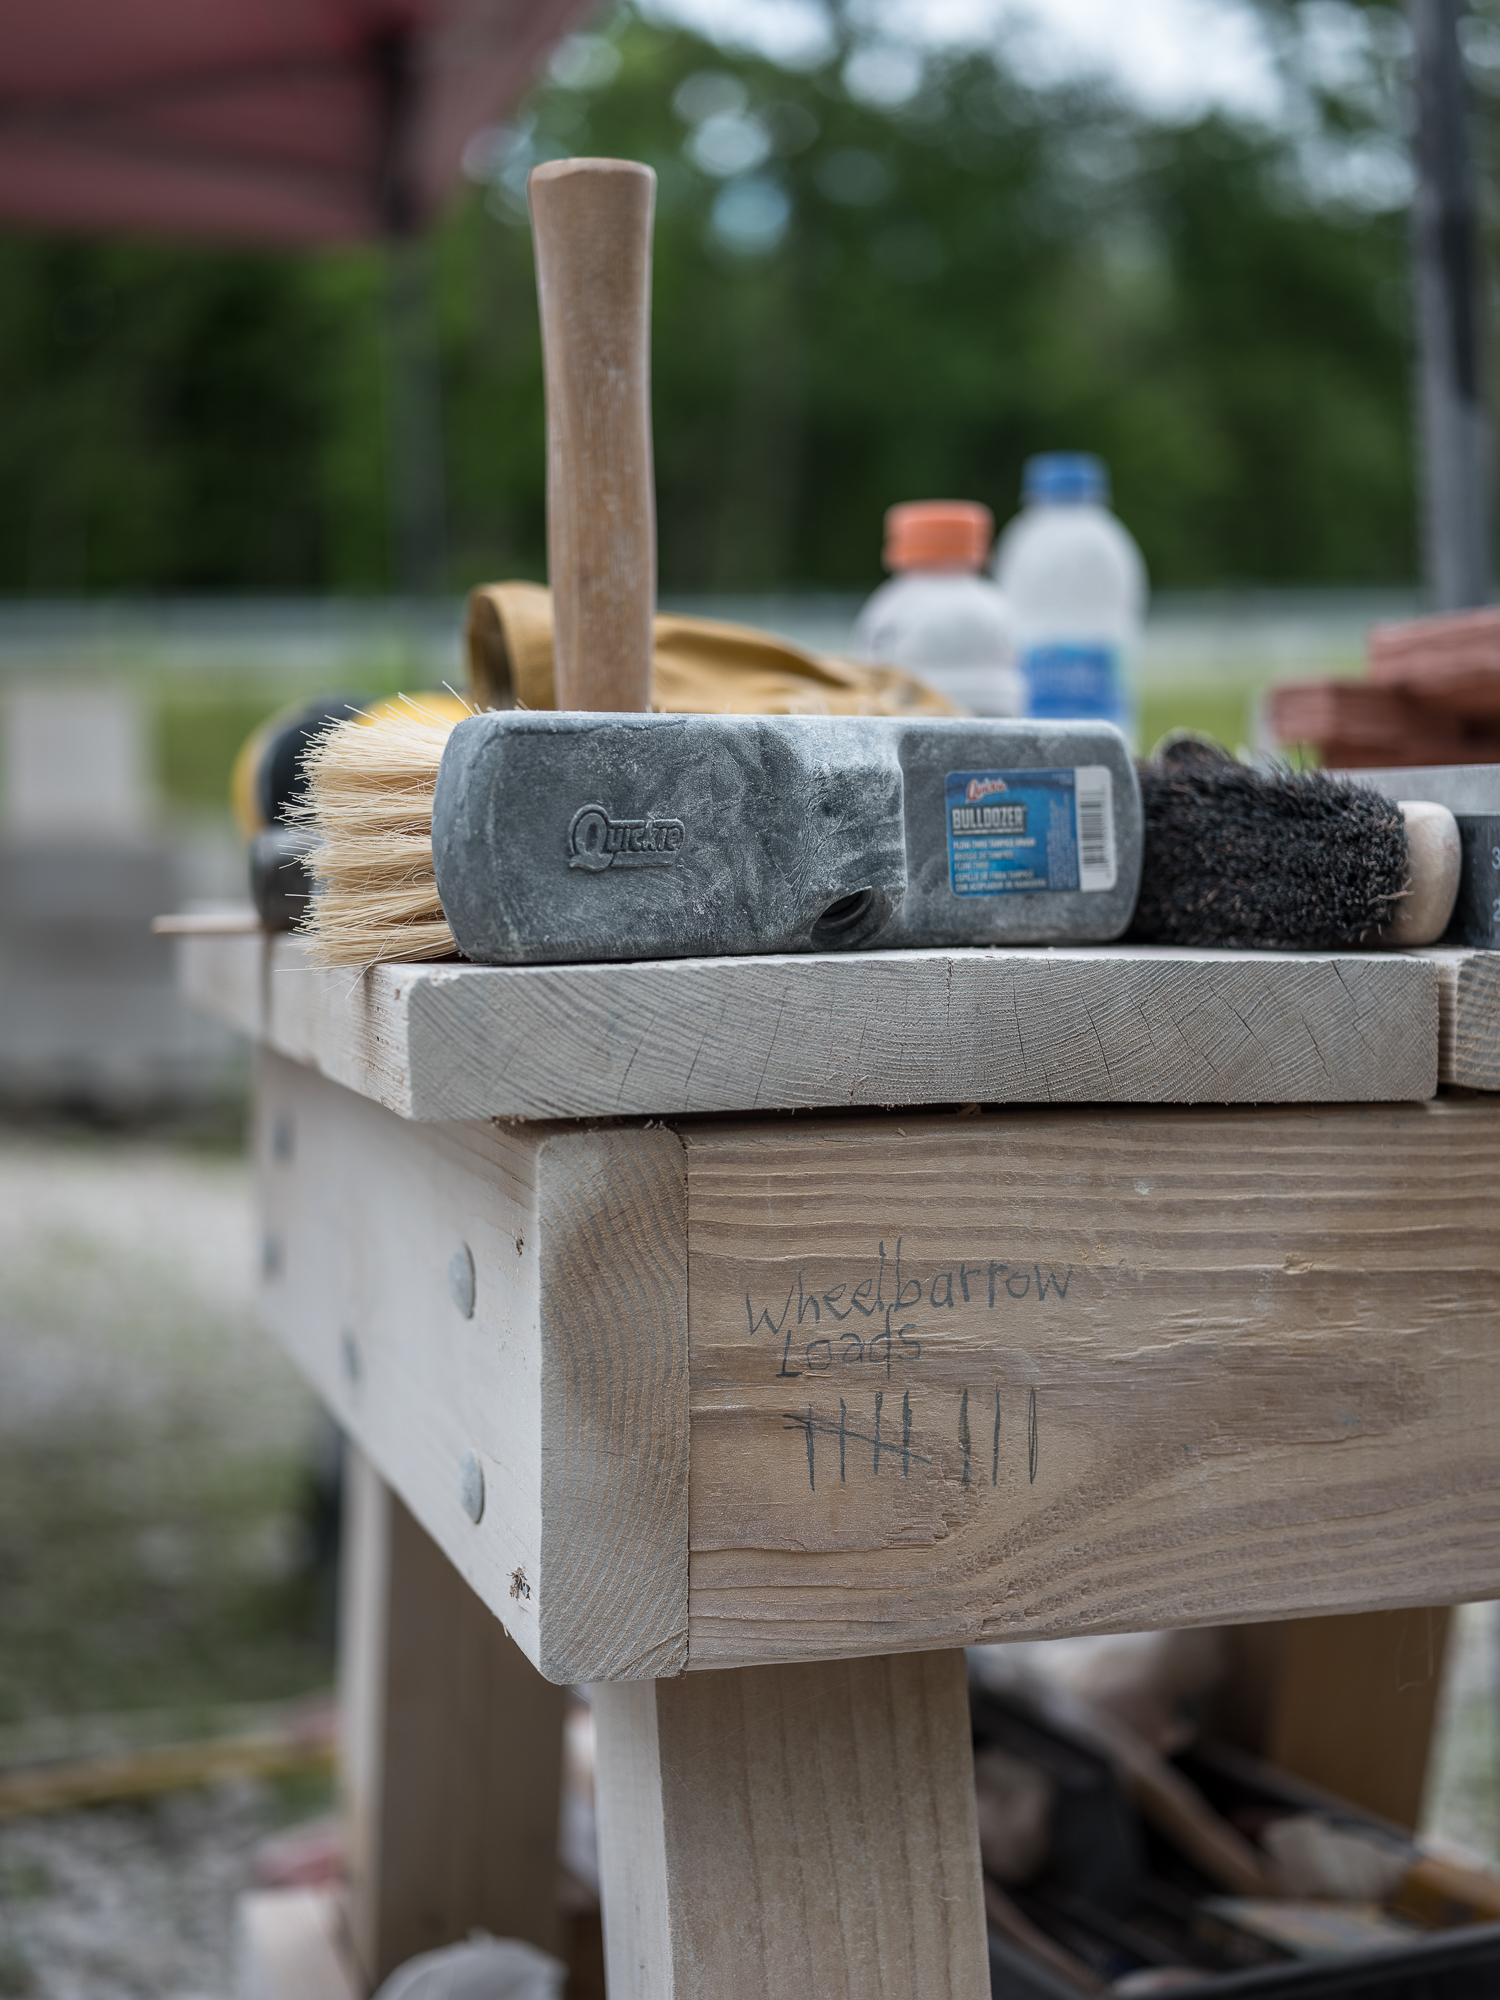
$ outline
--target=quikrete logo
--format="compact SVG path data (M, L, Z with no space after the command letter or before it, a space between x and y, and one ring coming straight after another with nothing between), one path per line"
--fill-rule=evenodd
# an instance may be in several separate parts
M1025 835L1027 828L1027 808L1024 803L1010 801L981 805L955 805L950 809L953 835L970 835L991 833Z
M671 818L616 819L601 805L590 804L580 807L571 820L567 836L568 866L598 872L612 867L625 868L676 865L685 836L684 822Z

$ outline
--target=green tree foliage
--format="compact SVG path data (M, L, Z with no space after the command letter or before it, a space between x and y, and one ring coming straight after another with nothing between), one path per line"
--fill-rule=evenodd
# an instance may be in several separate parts
M1092 448L1111 461L1117 500L1160 583L1386 581L1411 575L1414 543L1401 198L1341 187L1331 167L1363 143L1390 144L1390 95L1312 83L1285 128L1255 130L1218 117L1166 127L1083 89L1028 90L988 53L935 58L903 83L890 52L842 47L820 67L792 71L626 14L584 44L512 122L470 148L478 176L441 225L435 245L453 583L544 569L543 414L524 174L537 158L598 151L647 159L657 170L654 388L663 588L680 592L873 583L884 507L901 498L961 494L1012 511L1023 457L1040 448ZM387 582L378 251L268 256L0 240L0 589L377 589ZM1299 60L1298 9L1275 1L1289 67Z

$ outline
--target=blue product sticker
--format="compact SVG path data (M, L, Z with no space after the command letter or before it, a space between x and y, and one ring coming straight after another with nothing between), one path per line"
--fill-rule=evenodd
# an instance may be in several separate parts
M959 896L1112 889L1116 876L1111 774L1106 766L1076 768L953 772L946 775L945 795L951 890Z
M1044 719L1099 719L1125 725L1127 707L1119 648L1102 644L1049 644L1026 647L1020 663L1026 690L1028 716Z

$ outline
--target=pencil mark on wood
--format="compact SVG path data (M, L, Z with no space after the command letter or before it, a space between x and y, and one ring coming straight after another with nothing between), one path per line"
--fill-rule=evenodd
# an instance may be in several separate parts
M887 1455L899 1455L902 1459L903 1476L908 1475L910 1462L926 1465L933 1464L932 1457L916 1452L910 1445L911 1422L908 1396L904 1400L902 1446L882 1445L877 1428L867 1432L848 1427L846 1403L841 1399L839 1419L818 1416L810 1404L804 1414L784 1413L784 1428L805 1433L809 1488L816 1492L815 1436L819 1434L837 1437L839 1441L839 1475L841 1483L846 1483L847 1471L846 1447L849 1442L869 1445L872 1449L872 1470L878 1477L879 1457L883 1447Z
M811 1403L801 1412L782 1412L783 1429L800 1432L804 1439L809 1490L817 1492L817 1436L837 1438L839 1484L848 1484L851 1471L850 1445L867 1445L870 1449L870 1474L879 1479L883 1458L900 1458L902 1478L910 1478L912 1465L942 1467L934 1449L918 1450L912 1445L914 1422L910 1391L902 1391L901 1441L898 1446L883 1430L885 1391L875 1391L873 1419L869 1429L860 1429L857 1419L851 1422L847 1397L839 1399L837 1417L819 1412ZM965 1491L975 1482L969 1388L960 1391L957 1418L957 1441L961 1458L959 1481ZM1036 1482L1039 1462L1037 1400L1034 1388L1029 1395L1026 1450L1029 1485ZM999 1486L1001 1426L1001 1390L995 1390L991 1461L991 1487Z
M840 1365L875 1364L890 1381L894 1362L915 1363L922 1355L921 1331L944 1329L949 1322L940 1317L931 1323L901 1317L916 1310L935 1315L961 1313L965 1307L993 1312L1011 1301L1035 1306L1049 1300L1066 1301L1074 1267L1057 1268L990 1257L962 1258L918 1277L904 1264L904 1235L896 1238L894 1256L888 1256L884 1239L878 1241L874 1276L852 1273L821 1290L808 1288L807 1268L800 1266L779 1303L757 1303L749 1291L743 1295L750 1338L766 1333L780 1346L775 1379L785 1380L826 1373ZM861 1329L855 1315L880 1322L878 1330ZM793 1348L804 1328L801 1349Z

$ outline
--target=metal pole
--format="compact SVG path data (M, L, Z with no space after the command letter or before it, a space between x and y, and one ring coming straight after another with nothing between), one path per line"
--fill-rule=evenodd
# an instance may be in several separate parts
M431 245L419 236L391 237L386 243L385 328L388 492L394 575L404 595L423 595L443 589L446 569L446 531L440 366L432 298Z
M1469 130L1469 96L1457 33L1466 0L1408 0L1414 47L1416 185L1412 214L1412 257L1418 345L1417 368L1424 581L1434 610L1451 610L1489 602L1493 571L1494 495L1493 439L1485 379L1479 226Z

